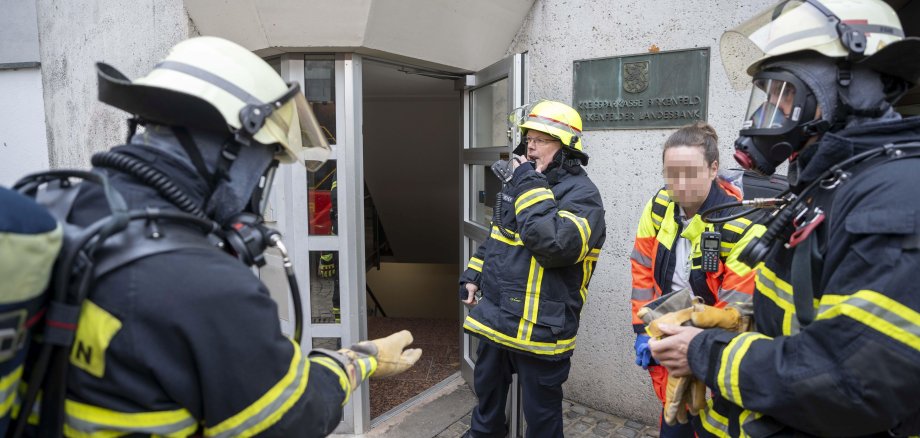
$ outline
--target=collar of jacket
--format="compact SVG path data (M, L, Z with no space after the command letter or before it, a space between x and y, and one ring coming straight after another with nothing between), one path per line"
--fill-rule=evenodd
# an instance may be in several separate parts
M155 169L163 173L188 196L199 205L203 203L208 191L208 185L201 178L193 168L160 150L150 146L135 144L128 144L113 148L112 151L123 154L142 160ZM149 187L138 180L131 178L138 186ZM126 173L117 170L106 169L110 172Z
M680 236L694 242L706 229L707 223L703 222L700 213L714 206L736 201L741 197L736 197L729 194L728 190L736 190L730 183L718 177L712 181L709 193L695 215L690 218L690 222L681 232ZM675 207L675 220L680 222L680 209Z
M835 132L827 133L815 144L809 147L814 150L799 157L797 161L800 171L796 184L796 188L800 189L805 187L834 165L859 153L890 143L914 139L920 141L920 115L902 119L891 119L867 123Z
M554 156L553 160L548 164L547 168L544 172L549 186L553 186L563 179L567 174L577 175L583 173L584 170L577 160L567 159L565 152L560 149Z

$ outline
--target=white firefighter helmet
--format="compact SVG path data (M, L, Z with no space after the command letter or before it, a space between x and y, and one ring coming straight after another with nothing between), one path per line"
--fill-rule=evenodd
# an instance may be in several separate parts
M848 58L855 62L863 62L873 69L916 83L920 74L920 64L914 60L920 48L920 38L906 38L897 15L893 9L882 0L784 0L723 34L720 44L722 62L731 83L737 89L743 89L750 85L750 78L765 61L778 56L805 51L813 51L828 58Z
M279 161L289 163L301 161L311 170L318 168L329 156L330 148L312 111L297 83L286 84L270 65L250 51L230 41L215 37L196 37L181 42L172 48L166 58L145 76L132 81L111 66L103 63L97 63L100 101L129 112L142 120L173 126L192 127L235 135L243 144L253 142L276 148L275 155Z

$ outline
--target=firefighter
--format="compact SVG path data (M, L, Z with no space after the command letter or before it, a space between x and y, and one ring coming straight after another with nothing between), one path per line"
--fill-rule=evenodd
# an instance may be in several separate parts
M665 184L646 205L641 216L631 257L632 275L632 325L637 336L635 346L637 364L648 370L655 393L664 404L666 397L667 371L651 359L645 325L636 313L644 306L668 293L686 293L702 299L705 304L723 308L727 303L750 302L754 284L753 271L737 260L738 251L733 246L752 222L744 217L716 226L704 223L699 214L711 207L741 200L741 190L719 174L718 138L714 128L704 122L697 122L678 129L664 143L662 158ZM693 437L693 431L690 423L669 425L662 419L660 426L660 437ZM706 245L715 245L714 251L718 251L716 263L703 265L703 233L707 233ZM723 217L738 212L725 209L717 217ZM713 240L714 233L718 233L718 240Z
M463 326L465 331L481 339L474 374L474 388L478 398L467 437L504 437L506 433L505 407L512 374L517 373L523 392L523 407L528 437L562 437L562 385L568 377L581 311L587 296L588 285L605 237L604 209L599 191L583 168L588 162L581 138L582 119L573 108L556 101L540 101L513 113L514 127L521 131L522 141L516 148L510 164L513 170L501 191L489 238L479 246L460 279L460 300L473 307Z
M783 1L722 36L721 55L729 76L741 80L745 73L753 78L751 102L735 146L738 163L766 174L788 159L791 194L771 219L752 228L742 239L741 260L756 269L754 304L755 331L740 334L723 330L673 326L666 328L669 337L649 343L654 357L674 375L692 375L704 381L718 399L700 416L706 433L717 436L907 436L920 434L920 377L920 300L916 291L920 259L920 209L917 143L920 139L920 117L903 117L891 107L920 77L920 39L906 38L893 8L879 0Z
M156 435L161 436L325 436L334 430L352 391L369 376L394 374L409 368L422 352L406 348L412 337L407 331L337 351L305 351L280 331L277 308L264 285L245 264L214 246L203 245L137 259L97 279L82 307L68 371L63 433L68 436ZM268 197L273 172L280 162L305 164L313 171L324 162L330 151L297 84L286 84L267 63L239 45L216 37L197 37L178 43L147 76L131 81L109 65L98 64L100 101L130 113L144 128L131 136L129 142L93 159L96 172L103 172L131 209L179 210L201 215L220 224L246 225L240 216L260 216ZM69 222L85 226L108 214L100 186L90 186L78 193Z

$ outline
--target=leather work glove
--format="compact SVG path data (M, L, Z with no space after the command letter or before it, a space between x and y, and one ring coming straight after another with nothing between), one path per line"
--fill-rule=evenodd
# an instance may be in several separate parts
M683 377L676 377L669 375L667 380L664 409L664 421L669 425L684 424L688 422L688 410L695 416L706 404L705 393L706 389L704 384L691 376ZM664 333L658 328L662 324L677 325L677 326L690 324L697 302L689 307L667 313L661 316L647 307L643 307L637 312L637 316L647 322L646 332L657 339L665 337ZM646 320L658 316L650 322Z
M310 357L318 354L327 356L338 362L344 370L348 378L351 390L356 389L359 385L372 376L379 377L387 377L403 372L415 364L422 354L422 349L405 349L414 341L411 334L407 329L382 338L360 342L349 347L335 351L320 349L311 350Z
M319 267L319 274L321 278L333 278L336 274L336 266L333 253L324 253L320 256Z
M636 365L640 366L644 369L648 369L649 366L657 365L657 362L652 358L650 349L648 345L650 338L648 335L638 333L634 346L636 353L636 357L635 361Z
M691 315L691 321L694 326L700 328L720 328L731 331L738 332L748 331L751 322L749 316L744 316L736 308L729 306L725 308L720 308L698 303L693 304L693 311Z

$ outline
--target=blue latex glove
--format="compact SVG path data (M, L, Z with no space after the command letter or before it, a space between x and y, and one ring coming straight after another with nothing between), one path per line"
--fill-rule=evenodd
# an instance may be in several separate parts
M650 339L650 336L643 334L638 334L634 346L636 353L636 357L635 361L636 365L640 366L644 369L648 369L649 366L657 365L657 361L652 358L648 343Z

